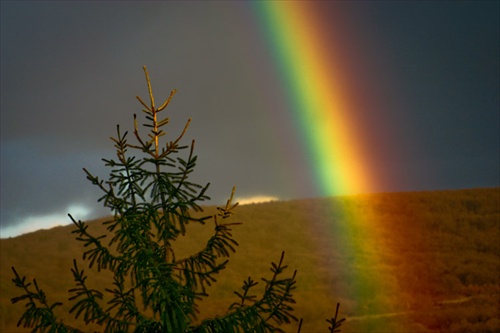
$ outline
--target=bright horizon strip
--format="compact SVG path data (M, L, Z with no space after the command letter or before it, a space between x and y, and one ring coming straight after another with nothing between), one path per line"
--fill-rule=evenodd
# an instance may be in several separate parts
M309 166L315 182L314 186L321 196L333 196L363 194L372 192L376 189L375 174L371 169L362 149L371 146L366 142L362 142L362 136L357 134L356 117L352 114L357 104L343 88L343 83L347 79L344 75L356 75L341 71L341 55L337 58L334 50L343 45L332 45L327 32L321 28L321 17L317 17L312 4L306 1L265 1L254 4L256 14L262 29L285 91L288 106L303 145L300 149L309 162ZM384 277L395 273L380 269L382 261L378 251L384 247L384 241L379 236L379 221L365 220L356 215L330 221L322 225L316 225L316 221L310 221L312 228L320 233L329 233L330 239L323 244L316 244L318 251L329 253L339 253L346 258L352 258L349 264L354 269L340 278L347 284L349 293L357 302L366 304L378 293L400 294L399 290L384 290ZM387 305L379 304L376 310L380 313L388 312ZM369 270L371 275L360 271L355 267L363 267ZM373 327L367 326L364 330L371 331ZM346 216L352 212L346 211Z
M23 220L13 225L7 226L1 229L0 230L0 239L15 237L40 230L46 230L61 226L69 225L72 223L66 212L68 212L79 219L84 219L92 215L92 210L88 207L82 204L72 204L63 211L59 211L42 215L34 216L29 216Z
M282 82L286 89L288 102L305 145L306 157L313 171L317 188L323 196L367 193L373 189L367 168L367 163L363 159L362 149L349 116L350 112L348 101L344 100L340 75L334 66L340 64L324 50L325 41L322 35L311 22L315 21L313 15L305 3L300 1L280 2L268 1L257 4L269 44L273 45L272 51Z

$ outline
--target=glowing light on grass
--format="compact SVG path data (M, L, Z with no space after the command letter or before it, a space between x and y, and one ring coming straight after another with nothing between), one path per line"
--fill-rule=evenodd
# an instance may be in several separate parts
M338 25L336 18L330 18L331 22L325 23L314 2L300 1L263 1L254 3L254 8L286 95L290 116L295 120L296 128L304 145L301 150L309 164L317 192L323 196L360 194L373 192L377 187L375 183L375 172L371 170L365 149L370 146L370 142L362 142L362 126L357 123L356 116L360 111L351 96L363 96L363 91L356 94L346 91L344 87L349 75L355 76L342 69L341 45L331 44L350 36L334 39L334 28L349 32ZM354 216L346 208L346 212L333 216L328 225L317 225L311 220L312 228L331 235L330 239L323 244L316 244L321 252L337 253L350 260L351 273L342 277L345 286L349 289L350 299L359 303L356 311L366 309L367 313L387 312L388 309L372 304L378 295L388 293L395 296L399 291L387 289L382 280L392 273L383 270L379 253L385 248L385 243L380 239L376 221L368 219L363 220L358 216ZM332 289L332 302L336 292ZM370 331L370 327L365 327L365 331Z

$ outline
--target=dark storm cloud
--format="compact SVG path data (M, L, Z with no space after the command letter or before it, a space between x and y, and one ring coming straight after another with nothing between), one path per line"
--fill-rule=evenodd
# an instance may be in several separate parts
M404 109L409 130L413 131L420 145L418 156L423 170L427 164L434 174L433 184L424 185L445 188L487 186L499 186L498 172L500 163L499 143L500 105L500 71L499 2L452 2L423 2L414 6L406 6L402 3L381 3L376 9L378 32L384 37L392 70L397 73L402 84L396 95Z
M141 111L135 95L148 97L141 66L148 65L157 100L163 100L175 87L179 90L171 105L172 133L179 133L188 117L194 118L187 137L195 138L199 161L195 177L201 183L212 182L211 195L217 203L227 196L234 184L242 196L262 194L286 198L315 196L301 153L296 130L286 108L283 89L249 3L241 2L1 2L1 228L18 223L28 217L48 215L63 211L72 205L81 204L94 208L93 217L106 213L95 202L100 193L87 182L81 168L86 167L100 176L107 176L100 159L114 155L108 136L114 135L116 123L130 131L133 113ZM371 110L368 119L376 124L378 117L391 117L400 127L393 130L406 136L401 142L413 142L404 155L380 157L379 163L390 165L392 159L405 159L409 170L387 170L388 174L404 174L398 184L378 190L410 190L488 186L498 186L499 149L499 62L498 2L397 2L345 2L347 20L363 35L380 37L357 41L369 61L362 65L380 70L379 83L388 94L381 97L394 100L398 108ZM385 67L400 84L392 86L384 82ZM331 8L323 2L325 16ZM369 87L370 83L358 82L360 87ZM372 147L381 153L385 147Z
M81 168L86 167L101 176L107 175L100 158L113 156L112 145L107 137L114 135L116 122L131 130L132 114L141 110L135 95L147 96L141 65L148 65L157 99L167 98L171 89L179 89L171 105L172 133L179 133L188 117L194 118L187 137L197 139L197 149L200 155L199 170L206 170L195 175L202 184L212 180L211 195L217 201L227 196L238 179L255 179L246 192L271 190L277 183L258 170L262 154L272 155L273 143L264 145L265 140L273 141L270 132L260 133L268 121L266 114L254 112L264 108L256 87L271 81L269 67L261 61L265 56L265 48L252 49L259 38L251 26L251 12L242 4L167 3L67 2L2 2L2 100L2 170L2 227L19 222L29 216L46 215L83 201L88 205L95 202L99 195L86 180ZM276 172L276 167L268 163L269 173Z

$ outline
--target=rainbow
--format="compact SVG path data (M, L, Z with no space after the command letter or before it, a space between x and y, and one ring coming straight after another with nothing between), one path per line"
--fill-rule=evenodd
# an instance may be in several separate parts
M365 147L369 146L360 134L363 130L358 123L359 111L355 95L344 88L346 82L353 73L344 72L340 50L342 37L336 36L331 27L325 30L324 19L316 7L317 3L304 1L262 1L253 3L253 8L286 95L288 109L303 143L302 151L311 171L317 191L322 197L371 193L377 190L377 179L367 159L368 154ZM362 220L360 216L343 217L326 226L313 226L323 232L327 231L331 240L318 245L321 251L340 252L340 255L350 257L352 272L342 277L352 297L362 303L377 293L397 294L398 290L387 290L383 280L388 278L391 272L374 271L369 273L369 277L356 271L356 267L380 267L381 259L376 252L386 246L380 239L376 219ZM389 312L385 305L380 305L380 313ZM364 327L364 331L370 331L371 327ZM337 18L330 18L334 23Z
M266 1L256 3L258 15L280 76L287 93L288 106L292 113L301 136L305 144L304 149L307 153L306 157L310 164L310 169L314 171L316 185L323 196L366 193L371 191L373 187L369 172L367 172L368 164L363 157L362 143L358 138L355 120L350 115L353 106L352 102L344 98L342 75L340 68L341 63L329 49L330 37L322 33L319 23L315 25L317 18L313 7L306 2L296 1L284 2Z

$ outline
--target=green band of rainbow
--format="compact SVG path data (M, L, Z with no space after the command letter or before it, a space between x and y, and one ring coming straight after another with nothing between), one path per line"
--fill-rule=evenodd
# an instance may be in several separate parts
M332 57L332 53L326 51L325 46L328 41L314 24L315 20L313 8L308 7L307 2L297 1L262 1L255 4L257 15L263 28L282 82L286 91L289 107L303 141L310 167L314 174L317 189L321 195L334 195L364 193L371 190L369 175L360 147L350 116L349 104L343 97L341 74L335 66L339 65Z
M335 48L341 45L331 45L332 41L328 33L320 23L314 4L306 1L259 1L253 3L255 11L285 91L289 109L304 146L300 147L304 153L314 178L316 191L322 196L347 195L373 192L375 184L363 151L362 136L357 134L356 118L352 116L356 103L349 98L343 86L346 73L341 70L341 59L336 57ZM396 290L387 290L387 284L385 280L393 278L393 272L385 270L379 253L383 252L386 245L380 238L378 221L366 215L352 216L350 208L343 211L348 204L332 207L332 211L327 216L328 224L317 226L315 221L310 221L311 227L321 233L322 243L316 245L322 253L336 254L348 260L348 272L340 278L351 298L359 302L361 308L382 293L397 294ZM388 312L385 304L379 311ZM371 327L364 327L369 332Z

